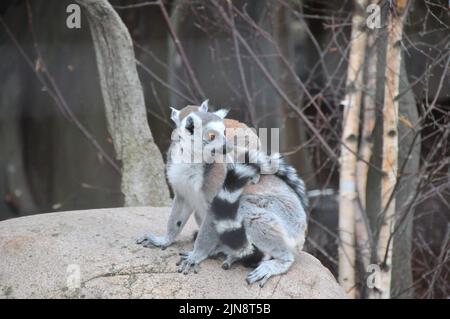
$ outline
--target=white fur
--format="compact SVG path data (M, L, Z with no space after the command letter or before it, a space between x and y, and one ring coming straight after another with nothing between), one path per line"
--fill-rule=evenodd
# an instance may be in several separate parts
M171 111L171 118L177 126L178 128L180 124L179 117L179 113L181 112L172 107L170 107Z
M237 252L235 252L235 255L240 258L247 256L253 253L253 247L250 243L249 245L247 245Z
M305 237L300 237L296 239L290 237L286 235L282 237L283 238L286 244L290 249L294 250L299 244L300 238L304 238ZM300 244L303 246L303 243Z
M219 121L213 121L208 123L207 123L204 131L207 132L211 130L213 130L217 132L222 136L224 135L225 127L224 123L223 123Z
M168 176L169 180L178 193L180 193L185 196L187 195L191 196L195 195L192 193L201 191L203 183L203 167L198 164L179 163L170 165L168 172Z
M228 231L240 228L242 225L242 221L240 220L221 220L215 222L216 229L219 234L221 234L227 231Z
M229 192L223 189L222 188L219 192L218 196L222 199L226 200L231 203L237 201L242 192L242 189L233 192Z
M173 157L171 159L172 163L168 166L167 175L168 179L175 193L179 194L189 202L193 208L204 208L206 202L202 191L204 172L203 164L198 164L184 163ZM180 147L177 144L172 151L172 155L177 155L176 149Z
M207 100L203 101L199 108L199 111L203 112L207 112L208 111L208 107L209 99L205 99Z
M236 165L235 168L234 168L237 174L242 177L250 177L256 174L255 169L249 166L241 165Z
M226 109L221 109L219 110L214 112L214 114L215 114L221 118L224 119L228 113L230 111Z

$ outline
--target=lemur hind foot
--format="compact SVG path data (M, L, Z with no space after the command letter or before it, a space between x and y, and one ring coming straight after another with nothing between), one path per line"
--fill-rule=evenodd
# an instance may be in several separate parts
M147 248L154 247L158 247L164 250L169 246L171 245L170 239L169 241L166 236L157 236L150 234L148 234L143 236L136 240L136 243L142 245L142 246Z

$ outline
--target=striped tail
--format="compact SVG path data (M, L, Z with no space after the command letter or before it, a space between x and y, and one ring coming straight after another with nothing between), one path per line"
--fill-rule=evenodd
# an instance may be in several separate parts
M306 213L309 205L309 202L304 182L297 174L295 168L290 165L286 163L282 155L278 153L273 154L269 156L260 151L251 151L246 153L246 163L248 159L252 163L256 163L256 167L259 167L261 174L273 174L283 180L288 186L292 188L297 195Z
M215 228L219 235L220 241L232 250L236 251L239 257L250 255L254 252L254 247L248 242L245 229L242 218L238 213L241 194L248 183L256 178L259 178L260 168L256 165L248 163L238 163L234 164L228 164L225 180L219 192L212 201L210 209L214 217L214 222Z
M294 167L286 163L281 155L277 153L269 156L259 151L246 151L243 163L228 164L225 180L220 190L211 203L211 210L214 215L216 229L223 244L235 250L246 250L252 248L247 239L243 222L238 213L240 198L244 189L249 182L255 183L259 180L260 174L273 174L281 179L290 187L294 190L300 200L301 204L306 212L308 208L308 198L303 180L299 178Z

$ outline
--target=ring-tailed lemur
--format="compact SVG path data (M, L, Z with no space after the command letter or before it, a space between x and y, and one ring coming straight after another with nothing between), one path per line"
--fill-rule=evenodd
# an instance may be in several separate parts
M227 171L226 163L214 162L214 156L226 148L224 112L207 113L207 103L200 106L189 106L180 111L172 109L172 117L179 130L180 138L173 142L169 150L167 170L168 179L175 193L175 198L168 224L168 230L166 236L158 237L150 234L139 239L138 243L163 247L170 245L181 230L193 210L200 228L193 249L182 258L180 270L187 274L192 267L196 272L198 264L212 254L225 248L217 228L215 215L209 212L212 202L219 193L225 182ZM262 175L258 184L246 184L240 197L236 215L242 222L247 240L264 255L272 259L262 261L255 270L248 275L247 280L250 284L259 280L261 286L272 276L286 272L294 261L294 247L303 248L306 226L306 217L305 210L307 203L303 183L289 166L279 165L279 175ZM201 140L201 150L194 148L193 153L200 152L208 155L200 162L188 163L180 162L179 155L184 148L190 148L195 140L195 136ZM228 251L229 256L234 259L236 254ZM226 260L229 264L234 260Z
M240 199L243 191L248 183L259 179L261 171L272 171L271 165L274 161L278 161L277 166L279 169L276 175L282 178L286 177L287 183L303 196L304 187L301 181L297 179L295 171L282 160L278 153L271 157L269 161L266 155L256 150L249 150L245 152L244 162L230 163L227 166L227 173L222 187L211 203L210 212L214 218L213 223L218 234L221 245L217 250L225 254L226 258L222 266L223 269L229 269L234 262L238 260L246 266L252 266L256 265L266 256L248 239L243 221L243 217L238 213Z

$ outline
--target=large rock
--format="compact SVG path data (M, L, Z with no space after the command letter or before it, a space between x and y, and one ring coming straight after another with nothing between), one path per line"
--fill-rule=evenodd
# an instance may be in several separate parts
M135 243L135 239L146 232L151 231L160 234L164 232L169 209L165 208L118 208L45 214L7 220L0 223L0 298L7 298L346 298L345 294L332 275L317 259L306 253L300 253L296 262L288 274L271 279L262 290L258 285L247 285L244 279L249 270L238 265L229 270L222 270L219 260L208 260L202 263L199 274L182 275L177 272L176 262L180 251L192 250L195 225L190 221L176 243L163 251L157 248L145 248Z

